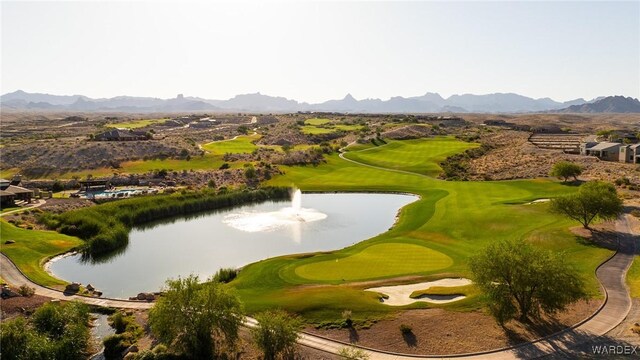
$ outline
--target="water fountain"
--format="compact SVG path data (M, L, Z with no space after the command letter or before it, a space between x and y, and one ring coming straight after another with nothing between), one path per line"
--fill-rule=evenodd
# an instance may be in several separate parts
M283 208L278 211L270 212L247 212L233 213L225 217L224 223L232 227L242 231L251 232L270 231L281 227L290 226L295 230L302 223L317 221L325 219L327 215L316 210L302 207L302 192L298 189L294 189L292 195L291 206Z

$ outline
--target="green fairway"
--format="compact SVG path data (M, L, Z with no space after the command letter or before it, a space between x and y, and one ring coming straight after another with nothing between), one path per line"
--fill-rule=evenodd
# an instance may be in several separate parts
M268 185L295 186L307 191L361 191L406 192L420 195L421 199L404 207L394 227L387 232L344 249L316 255L289 256L266 260L246 266L233 284L250 312L276 306L295 311L314 321L324 321L331 318L339 318L341 310L350 309L364 317L381 315L393 311L356 285L352 286L347 282L397 278L408 275L422 275L430 279L455 276L468 277L467 259L492 242L507 239L524 239L544 248L563 252L585 279L590 295L599 296L599 286L594 274L595 267L610 255L612 251L584 244L567 230L573 223L548 211L548 203L526 204L534 199L554 197L576 191L575 187L564 185L556 181L543 179L491 182L452 182L433 179L439 170L437 162L454 153L477 145L442 137L419 140L393 141L386 145L346 154L346 158L398 171L367 167L341 159L335 154L327 157L327 163L318 167L283 167L285 175L273 178ZM481 297L473 296L462 301L441 306L463 309L478 308ZM307 284L324 284L320 290ZM407 307L435 306L419 303Z
M300 277L311 280L334 281L349 281L418 273L446 268L453 264L452 259L446 255L423 246L403 243L385 243L370 246L359 252L343 258L339 258L332 254L323 257L329 260L316 259L312 263L300 266L295 269L295 273Z
M49 286L62 285L66 283L51 276L43 269L42 265L49 257L69 251L84 244L80 239L50 231L42 231L21 229L10 224L3 220L0 220L0 240L2 243L1 252L10 258L18 265L20 269L29 279L42 285ZM12 240L16 242L12 244L4 244L8 240Z
M336 124L327 119L310 119L305 121L305 125L301 127L302 133L307 134L313 135L318 134L324 134L333 133L341 130L347 132L352 131L356 131L362 128L362 126L358 125Z
M259 147L253 143L260 139L260 135L254 134L255 135L237 136L236 138L228 140L217 141L202 145L203 149L210 152L215 155L223 155L227 153L251 153Z
M125 122L105 124L106 127L125 129L133 129L145 127L156 124L161 124L167 121L169 119L144 119L140 120L133 120Z
M346 154L345 157L362 163L394 169L419 173L435 177L443 170L437 165L449 156L477 146L477 144L462 142L451 137L445 138L436 138L429 141L422 140L390 141L385 145L374 147L369 147L359 151L351 151Z
M330 119L314 118L311 118L313 119L307 119L304 123L307 125L311 125L315 126L322 125L332 122L331 121Z

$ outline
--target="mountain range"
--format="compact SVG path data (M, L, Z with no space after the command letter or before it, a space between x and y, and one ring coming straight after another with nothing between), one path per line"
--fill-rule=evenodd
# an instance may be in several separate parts
M39 93L29 93L20 90L0 96L0 105L1 109L32 110L99 111L132 112L236 111L251 112L287 112L308 111L364 113L442 113L446 112L461 113L469 112L484 113L562 112L640 112L640 102L636 99L619 96L601 97L588 101L581 98L565 102L560 102L547 98L536 99L512 93L498 93L482 95L466 94L444 98L437 93L428 92L422 96L408 97L397 96L387 100L375 99L366 99L358 100L349 94L341 99L312 104L284 98L265 95L258 93L238 95L228 100L214 100L195 97L186 97L181 94L171 99L164 99L149 97L118 96L111 98L92 98L82 95L54 95Z

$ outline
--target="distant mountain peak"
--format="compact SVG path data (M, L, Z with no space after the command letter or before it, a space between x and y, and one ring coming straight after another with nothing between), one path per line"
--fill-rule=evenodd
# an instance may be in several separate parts
M353 102L357 101L349 92L343 99L343 101L348 101Z
M616 95L617 96L612 96L604 97L592 102L585 103L578 105L573 105L563 109L559 110L559 112L572 113L640 113L640 102L638 99Z

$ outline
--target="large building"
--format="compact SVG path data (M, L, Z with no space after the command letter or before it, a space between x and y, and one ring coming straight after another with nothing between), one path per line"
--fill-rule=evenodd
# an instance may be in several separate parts
M3 179L0 179L0 207L14 206L16 202L23 202L30 203L33 196L33 191L16 185L20 183L19 177L18 180L11 181Z

